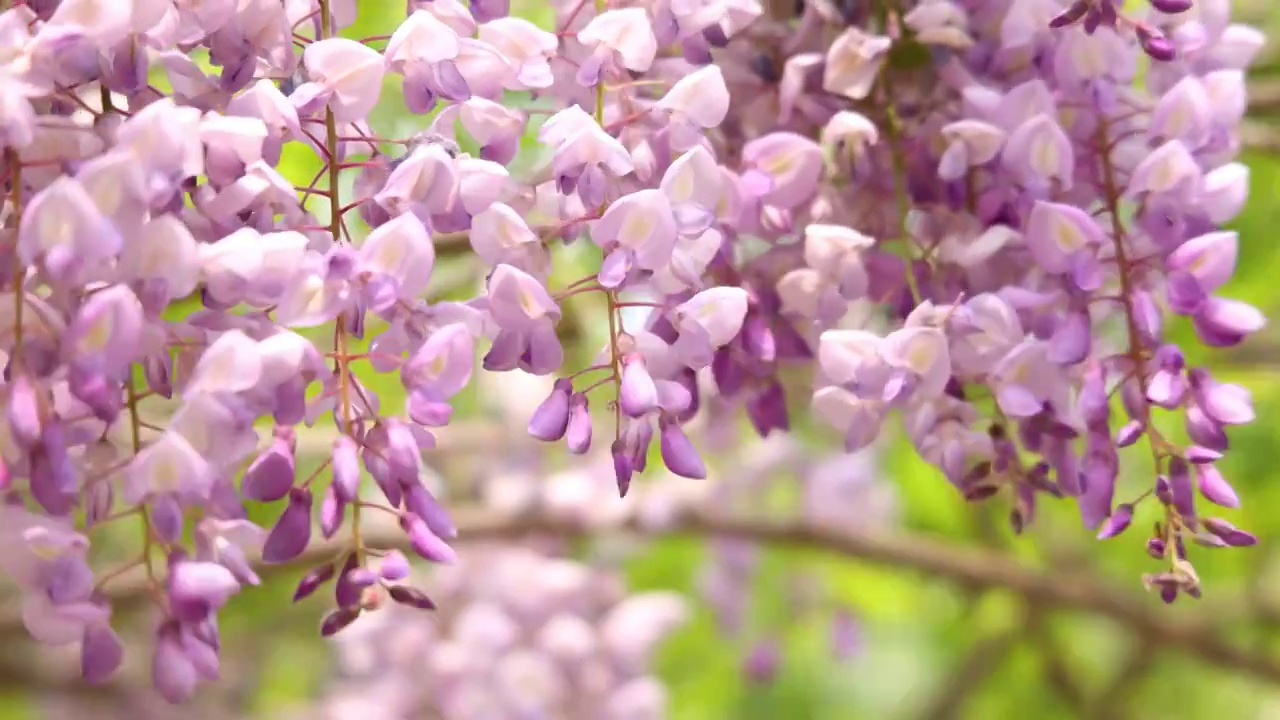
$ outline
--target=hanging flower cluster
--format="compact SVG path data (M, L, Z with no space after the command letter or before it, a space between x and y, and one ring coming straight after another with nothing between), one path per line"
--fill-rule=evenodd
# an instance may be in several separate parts
M256 562L292 563L315 539L350 535L350 553L307 576L296 595L336 588L321 633L338 633L386 598L412 608L439 605L410 582L406 557L372 552L361 540L362 513L392 514L409 550L431 563L454 563L455 524L423 480L423 460L476 371L557 377L528 421L528 434L578 455L606 446L621 495L654 463L694 483L711 470L689 425L711 399L740 409L760 436L787 431L803 407L839 432L849 452L868 447L897 416L920 454L967 500L1004 499L1019 530L1045 497L1070 497L1100 539L1121 535L1140 510L1160 516L1145 549L1163 565L1144 580L1167 601L1201 592L1187 545L1250 546L1255 538L1208 510L1240 503L1217 464L1229 447L1227 428L1255 420L1249 391L1188 364L1164 328L1184 316L1207 347L1235 346L1266 323L1262 313L1227 292L1240 238L1221 227L1243 208L1249 170L1235 159L1245 102L1244 72L1263 42L1257 30L1230 23L1230 0L1153 0L1146 15L1126 14L1115 0L810 0L775 18L755 0L559 0L554 31L509 15L506 1L413 0L392 36L359 40L340 36L358 15L356 0L201 2L166 0L30 0L0 14L0 141L6 197L0 234L0 491L1 566L23 587L25 626L42 643L80 645L87 680L107 679L124 657L103 587L115 574L89 564L90 531L125 518L141 521L143 566L155 601L153 684L165 699L179 703L219 675L218 610L240 589L260 583ZM562 304L574 296L600 297L609 340L592 364L567 367ZM470 300L428 301L437 248L465 242L486 280ZM390 80L428 128L409 139L381 138L368 121ZM298 429L320 426L332 435L330 456L311 477L298 478ZM553 282L560 247L576 242L593 245L601 260L584 278ZM324 168L308 186L280 172L282 150L308 147ZM404 413L385 413L369 374L398 375L406 397ZM1117 488L1121 452L1149 455L1143 488ZM548 159L532 174L511 170L524 137ZM271 528L249 522L245 503L285 501ZM153 399L168 398L164 417L147 411ZM809 367L812 385L783 382Z

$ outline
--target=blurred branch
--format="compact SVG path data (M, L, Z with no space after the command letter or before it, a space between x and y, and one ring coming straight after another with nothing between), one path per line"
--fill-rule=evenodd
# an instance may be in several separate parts
M1240 132L1241 142L1246 149L1267 153L1280 153L1280 130L1258 122L1248 122L1242 125Z
M1136 647L1126 663L1116 675L1110 684L1099 693L1091 704L1086 717L1096 720L1128 720L1129 716L1125 708L1126 701L1137 685L1155 667L1156 653L1156 644L1150 640L1144 640Z
M1083 712L1086 708L1085 694L1069 666L1064 652L1053 633L1053 629L1039 608L1032 607L1027 622L1027 630L1043 664L1043 674L1048 685L1059 697L1067 708L1080 717L1093 717Z
M943 684L931 703L920 716L921 720L950 720L961 717L966 699L997 671L1001 665L1016 647L1019 636L1019 628L1009 628L977 640L970 649L955 665L955 671Z
M1156 646L1181 650L1205 662L1280 684L1280 659L1244 650L1221 639L1208 624L1172 618L1146 596L1115 590L1086 575L1074 572L1048 572L1027 566L998 553L957 546L952 542L853 527L824 528L800 521L786 521L728 516L713 512L687 512L658 527L633 520L619 526L595 526L543 514L513 516L463 508L455 513L460 543L519 538L539 534L578 537L604 532L627 531L644 536L674 535L736 538L834 553L899 568L909 568L936 577L977 586L1008 589L1048 608L1081 610L1111 618ZM109 585L107 594L120 610L147 600L145 578L126 575ZM348 548L345 542L317 542L287 567L296 568L331 561ZM406 537L396 528L370 529L364 540L371 548L406 547ZM0 615L0 636L23 635L21 614L10 609ZM268 565L261 570L266 574L274 568Z

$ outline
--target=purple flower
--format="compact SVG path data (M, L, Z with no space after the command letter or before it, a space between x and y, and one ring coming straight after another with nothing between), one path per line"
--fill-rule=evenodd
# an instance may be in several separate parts
M290 490L287 506L266 538L263 548L263 560L268 563L282 563L294 559L305 550L310 541L311 531L312 494L307 488L295 488Z

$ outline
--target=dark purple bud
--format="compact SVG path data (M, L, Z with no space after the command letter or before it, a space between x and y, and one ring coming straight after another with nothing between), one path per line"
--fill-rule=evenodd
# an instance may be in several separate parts
M1160 32L1146 26L1138 25L1136 31L1140 45L1145 53L1154 60L1164 62L1173 61L1177 56L1176 46Z
M590 448L592 437L592 426L587 397L581 393L574 393L570 399L570 412L566 435L566 443L570 453L578 455L586 453Z
M342 607L331 612L322 620L320 632L322 637L330 637L344 629L357 619L361 612L361 607Z
M333 563L328 563L312 569L306 573L300 581L293 596L293 601L297 602L311 595L323 585L335 577L335 567Z
M696 449L681 428L677 420L664 414L659 418L660 432L660 449L663 462L670 471L680 476L692 479L702 479L706 477L706 469L703 461Z
M311 528L312 493L307 488L295 488L290 491L288 504L268 536L264 544L262 557L264 562L273 564L287 562L301 555L310 542Z
M397 585L389 588L389 594L393 601L403 605L423 610L432 610L436 609L435 603L424 593L418 589L407 586Z
M445 542L433 533L425 522L417 514L410 512L405 512L400 517L400 524L402 528L409 536L411 547L418 555L430 561L445 564L451 564L457 561L457 556L454 550Z
M365 589L375 584L378 579L378 575L369 569L360 566L357 554L353 552L348 555L342 571L339 575L335 588L335 599L338 607L350 607L359 605Z
M746 410L749 418L758 434L762 437L766 437L774 430L779 430L785 432L789 429L789 420L784 390L780 382L773 382L762 391L747 401Z
M1179 14L1191 9L1194 5L1194 0L1151 0L1150 4L1154 9L1167 14Z
M1077 0L1065 10L1050 20L1050 27L1056 29L1066 27L1075 24L1085 17L1089 10L1089 4L1084 0Z
M772 363L777 357L777 347L773 333L765 317L759 314L751 314L744 324L742 331L743 346L754 359L763 363Z
M970 502L980 502L989 499L998 493L999 489L999 485L985 483L969 486L963 489L963 495L966 500Z
M1132 521L1134 509L1133 506L1127 503L1122 503L1116 507L1114 511L1111 515L1103 524L1097 535L1098 539L1106 539L1114 537L1122 533L1128 528Z
M1203 519L1202 524L1206 531L1219 538L1227 545L1235 547L1243 547L1252 546L1257 543L1257 538L1252 534L1238 528L1226 520L1215 517Z
M268 448L249 466L244 475L241 487L242 494L248 499L266 502L272 502L283 498L291 489L296 478L294 454L287 439L276 438Z
M555 384L550 394L535 410L528 424L528 433L534 438L548 442L558 441L565 435L568 426L570 398L572 391L572 382L566 379L559 379Z
M625 498L630 486L634 470L629 454L626 449L623 442L619 440L612 443L611 453L619 496Z
M1146 552L1152 557L1156 559L1164 559L1167 551L1167 546L1165 541L1159 537L1152 537L1147 540L1146 545Z

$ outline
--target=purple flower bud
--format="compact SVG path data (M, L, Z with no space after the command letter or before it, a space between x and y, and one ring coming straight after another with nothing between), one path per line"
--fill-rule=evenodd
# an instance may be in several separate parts
M109 680L122 663L124 651L120 638L107 623L86 626L81 646L81 674L85 681L91 684L98 684Z
M1150 4L1155 9L1161 12L1169 14L1178 14L1191 9L1194 5L1194 0L1151 0Z
M381 452L386 461L391 477L402 485L406 485L418 482L421 468L421 450L417 440L407 424L395 418L387 418L382 422L386 432L386 442Z
M786 403L785 392L780 382L772 382L765 389L748 400L746 404L746 410L749 418L757 433L762 437L767 437L772 431L777 430L785 432L789 430L789 418Z
M169 572L168 587L171 608L175 616L186 621L196 621L204 619L209 613L223 605L229 597L240 589L240 584L230 570L219 563L184 561L172 565Z
M620 406L623 412L631 417L640 417L658 408L658 390L647 369L643 355L632 353L623 358L619 397Z
M185 648L184 639L178 622L170 621L163 624L157 632L156 641L152 662L152 684L159 694L170 703L179 704L190 700L194 695L199 679L197 668Z
M426 390L420 388L409 392L406 399L406 412L411 420L427 427L440 427L448 424L453 410L452 406L446 402L437 398Z
M176 493L164 493L155 496L150 504L149 512L152 528L159 539L166 543L173 543L180 539L183 533L186 520L183 507Z
M37 444L42 434L42 422L36 386L24 375L20 375L9 384L6 411L10 434L15 442L25 449L31 448Z
M357 619L361 612L361 608L357 606L339 608L331 612L322 620L320 632L322 637L330 637L344 629Z
M1225 544L1235 547L1254 546L1257 542L1257 538L1253 535L1236 527L1226 520L1215 517L1210 517L1202 521L1204 529L1221 539Z
M759 684L770 683L776 676L780 662L780 652L775 642L770 640L764 640L755 645L744 660L743 671L747 679L751 682Z
M345 518L345 509L347 504L338 497L336 486L331 484L323 496L320 511L320 527L322 536L326 539L331 539L341 527Z
M405 498L405 508L420 517L431 531L440 538L451 539L457 537L457 528L449 514L445 508L426 487L420 484L416 484L406 489Z
M1185 411L1185 427L1188 435L1195 444L1219 451L1225 451L1229 446L1229 440L1222 425L1210 417L1197 405L1191 405Z
M356 441L348 435L342 434L335 439L331 454L332 486L337 496L342 502L347 503L354 501L358 495L360 478L360 466Z
M346 607L359 606L364 590L377 582L379 576L369 569L360 566L357 554L353 552L349 554L335 586L335 599L339 607Z
M1146 427L1142 422L1137 420L1130 420L1116 432L1115 441L1117 448L1124 448L1132 445L1146 433Z
M1178 457L1169 458L1168 467L1168 481L1170 502L1184 519L1194 519L1195 517L1193 485L1190 470L1186 462Z
M381 559L379 563L379 574L382 579L388 581L398 581L408 577L410 570L409 560L400 550L389 550Z
M592 438L592 424L586 395L579 393L574 393L570 399L570 412L566 435L566 441L568 449L572 454L584 454L589 450Z
M405 512L400 517L401 528L408 534L412 548L418 555L430 561L445 564L451 564L457 561L457 556L454 550L446 543L432 532L426 523L417 514L410 512Z
M312 569L306 573L300 581L293 596L293 601L297 602L311 595L323 585L335 577L335 567L333 563L328 563Z
M857 621L854 616L849 610L842 608L833 612L831 623L831 644L833 657L838 661L848 660L858 651L862 643L862 634Z
M418 609L427 610L432 610L436 609L435 603L424 593L418 589L407 586L397 585L389 588L389 594L392 600L400 604Z
M1140 26L1136 29L1140 45L1145 53L1154 60L1162 62L1168 62L1174 60L1177 56L1176 46L1166 37L1157 31Z
M1050 20L1050 27L1056 29L1066 27L1075 24L1085 17L1090 8L1089 4L1084 0L1076 0L1068 8Z
M1201 464L1213 462L1222 459L1223 453L1197 445L1192 445L1185 450L1184 457L1189 463L1196 464Z
M1132 520L1134 510L1133 506L1127 503L1122 503L1116 507L1114 511L1111 515L1103 524L1097 535L1098 539L1106 539L1114 537L1124 532L1129 526Z
M629 452L622 441L618 440L611 444L611 455L616 478L616 482L620 497L625 497L629 489L634 471Z
M313 501L312 493L307 488L295 488L290 491L287 506L266 539L262 552L263 561L271 564L287 562L302 554L310 542L311 530L311 513Z
M248 499L266 502L276 501L284 497L288 493L296 478L293 452L287 439L276 438L268 448L249 466L244 475L241 487L243 495Z
M1213 463L1203 463L1195 465L1198 486L1203 497L1211 502L1224 507L1235 508L1240 506L1239 498L1230 484ZM1175 461L1171 460L1171 465Z
M706 469L703 461L693 444L683 432L677 420L664 414L659 420L660 430L660 449L663 462L670 471L680 476L692 479L702 479L706 477Z
M1164 559L1167 549L1165 541L1161 538L1157 537L1152 537L1147 540L1146 545L1146 552L1152 557L1156 559Z
M555 384L550 394L535 410L528 424L528 433L534 438L548 442L558 441L565 435L569 421L570 399L572 391L572 381L560 378Z
M157 355L150 355L144 358L142 363L145 381L149 390L165 398L171 398L173 390L171 379L172 359L168 352L164 352Z

